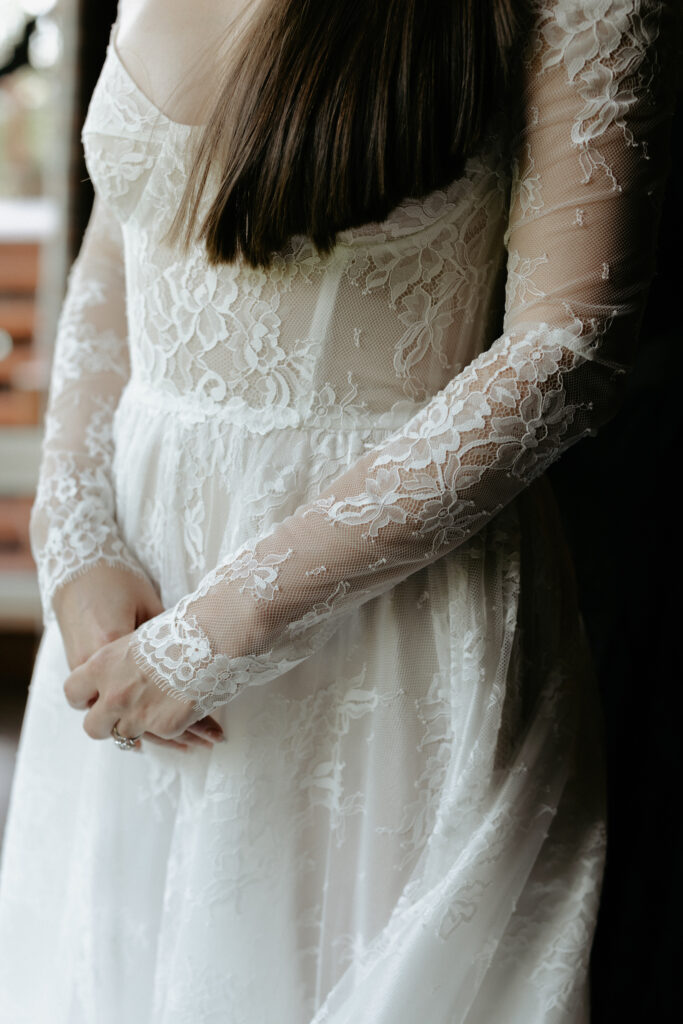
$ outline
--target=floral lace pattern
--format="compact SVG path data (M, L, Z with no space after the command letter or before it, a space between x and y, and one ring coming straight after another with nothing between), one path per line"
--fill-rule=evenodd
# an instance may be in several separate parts
M605 845L590 664L545 467L617 412L649 279L671 104L666 77L667 5L649 0L534 0L535 25L524 59L520 111L506 110L459 180L427 197L405 199L386 221L343 232L327 257L296 237L266 273L239 265L211 268L199 248L181 257L163 239L186 178L196 132L162 114L135 84L111 46L82 137L98 200L72 276L57 337L41 478L31 526L45 612L62 583L101 561L146 574L158 587L165 611L135 629L130 649L151 683L222 722L229 742L187 756L157 746L130 760L86 737L60 693L67 665L54 622L39 656L0 886L0 1016L19 1023L131 1020L135 1024L204 1024L216 1020L328 1024L482 1024L572 1024L585 1013L587 968Z
M543 71L561 64L565 68L568 81L575 86L584 104L571 129L572 142L578 147L585 183L589 182L595 169L602 167L616 188L620 188L613 169L594 144L595 140L605 137L614 126L620 128L628 145L642 147L643 155L647 159L647 139L636 139L627 122L628 116L637 101L647 95L653 70L651 66L662 4L603 0L596 3L583 1L578 3L560 4L540 15L539 32L547 48L543 53L541 65Z

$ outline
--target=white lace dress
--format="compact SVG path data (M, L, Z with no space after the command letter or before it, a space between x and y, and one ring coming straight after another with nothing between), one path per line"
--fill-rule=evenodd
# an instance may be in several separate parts
M240 264L210 268L199 246L183 259L163 239L181 193L197 128L172 121L136 85L111 41L82 135L97 202L70 281L58 332L40 482L31 525L46 622L31 684L6 833L0 892L0 1019L8 1024L484 1024L574 1024L588 1019L587 968L604 856L603 784L592 673L556 509L542 471L570 444L591 433L617 410L650 277L671 103L663 62L667 7L651 0L542 1L525 58L524 122L511 152L494 132L459 180L425 198L404 200L385 222L343 232L330 256L320 257L305 238L295 238L266 273ZM167 609L133 633L135 656L161 686L221 720L228 742L187 752L147 745L139 755L88 738L62 690L68 669L51 599L64 582L104 561L150 577ZM507 272L504 322L495 300Z

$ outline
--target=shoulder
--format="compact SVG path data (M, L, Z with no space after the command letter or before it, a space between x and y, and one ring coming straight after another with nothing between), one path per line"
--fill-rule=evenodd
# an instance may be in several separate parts
M525 57L528 85L546 93L568 91L576 95L578 116L572 132L575 144L589 143L593 136L603 134L609 125L622 123L624 116L639 98L646 96L653 87L665 40L677 23L678 0L531 0L533 15L532 29ZM547 79L549 84L541 86L540 79Z
M590 68L599 63L607 67L617 54L622 53L619 62L635 60L657 37L660 22L677 4L677 0L531 0L532 19L531 54L540 55L542 68L563 65L571 82L585 75Z

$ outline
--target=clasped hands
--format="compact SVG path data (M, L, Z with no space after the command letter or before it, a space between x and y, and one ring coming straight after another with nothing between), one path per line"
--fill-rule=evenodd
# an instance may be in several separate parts
M138 625L164 610L151 582L126 570L103 565L96 565L62 586L55 596L54 606L71 672L64 684L65 698L73 708L87 712L82 723L85 731L92 739L109 739L114 725L123 737L141 736L136 746L140 747L142 740L182 749L197 745L210 746L224 738L220 724L210 716L200 718L193 704L165 693L138 665L129 649L131 635Z

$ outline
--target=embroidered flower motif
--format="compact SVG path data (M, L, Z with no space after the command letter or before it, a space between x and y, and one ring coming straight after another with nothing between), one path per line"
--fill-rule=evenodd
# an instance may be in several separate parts
M561 61L566 67L569 80L574 81L577 75L596 58L609 58L619 45L622 35L629 28L629 16L635 4L621 0L571 0L570 3L556 3L552 11L552 16L541 28L541 33L548 46L543 59L543 67L554 66Z
M538 267L548 262L546 254L536 257L522 257L517 250L511 249L508 256L506 290L506 303L509 308L517 304L526 303L532 298L544 298L544 293L535 283L532 278Z
M566 403L564 390L560 387L545 393L539 387L532 387L519 405L516 414L509 417L492 417L492 431L491 440L496 449L495 466L505 469L520 480L531 480L541 472L549 462L555 460L560 439L565 435L576 414L576 407Z
M84 506L79 504L60 526L61 540L74 554L77 559L84 562L102 550L105 546L111 531L111 519L102 507L93 504Z
M225 318L237 296L237 287L231 275L218 275L216 269L208 265L200 251L193 251L188 260L182 263L175 261L156 278L149 294L149 311L153 322L158 326L160 339L168 350L176 351L181 347L189 346L201 352L212 350L227 333Z
M230 339L230 344L234 365L233 378L252 373L259 376L264 376L286 360L287 356L279 344L280 320L276 312L277 302L270 303L248 296L228 312L225 319L225 328Z
M368 410L368 403L364 400L358 403L352 401L357 397L359 389L352 379L352 372L348 371L347 378L348 390L338 401L336 391L329 382L313 393L311 403L310 414L311 421L326 424L336 423L340 426L344 423L357 422L362 420L363 416Z
M112 398L107 399L103 398L97 402L97 407L90 418L84 438L84 445L89 457L94 460L106 460L111 456L113 449L112 424L112 415L114 403Z
M442 349L444 333L453 322L453 312L448 302L433 296L424 287L420 286L402 300L403 311L399 315L399 320L408 328L397 345L394 360L394 365L399 376L409 375L411 368L425 357L428 350L435 352L443 365L448 361Z
M498 378L497 385L499 392L508 387L516 381L540 384L550 380L558 381L559 368L567 363L566 335L563 339L564 345L557 339L554 343L535 332L525 339L519 339L510 349L509 361L515 378L504 379ZM511 402L503 399L505 405ZM513 404L518 400L513 397Z
M233 659L220 654L215 656L209 664L202 666L195 676L191 677L194 692L200 698L209 699L219 691L227 698L234 696L238 690L238 685L235 677Z
M581 91L586 102L582 114L581 120L576 122L572 128L572 141L578 145L584 145L604 134L611 124L620 122L624 115L635 99L634 89L625 89L621 79L615 75L614 70L597 63L582 75L584 86Z
M387 470L380 468L374 476L365 479L365 492L334 503L324 513L332 521L358 525L369 525L369 530L362 536L376 538L382 528L392 523L404 524L407 519L407 512L399 503L401 496L401 479L398 471L395 467Z
M432 549L436 550L452 539L454 529L458 526L464 512L468 509L472 509L475 503L471 500L462 499L443 491L439 496L422 504L418 514L420 535L433 534Z
M183 686L194 681L200 669L210 665L213 659L213 653L209 640L199 626L195 617L187 613L180 615L177 608L172 608L148 621L148 632L152 632L154 639L154 664L157 672L164 678L171 677L177 681L176 685Z
M540 176L535 169L535 163L530 144L526 143L527 153L525 165L521 170L519 160L515 158L512 163L511 208L517 205L521 211L523 217L527 217L532 212L537 212L543 208L541 183Z
M72 471L71 473L61 472L50 483L51 499L60 505L67 506L79 495L79 489L76 477Z
M252 550L247 548L236 557L225 574L225 579L232 581L243 581L238 589L242 594L245 590L256 600L273 601L277 587L278 571L276 567L288 559L293 553L292 548L281 554L270 554L261 559L257 558Z

